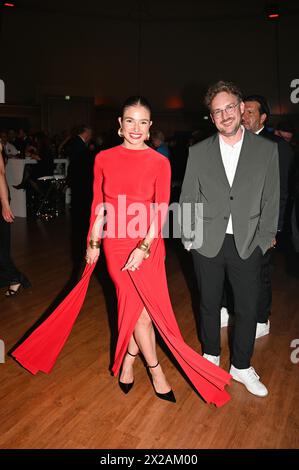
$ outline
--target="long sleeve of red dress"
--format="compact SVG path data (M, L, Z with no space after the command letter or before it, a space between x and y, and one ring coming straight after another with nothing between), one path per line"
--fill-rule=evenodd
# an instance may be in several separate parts
M166 158L151 149L141 150L129 150L119 146L100 153L96 158L94 174L94 197L92 205L88 241L99 209L105 204L106 215L103 242L108 271L115 285L118 304L118 338L113 369L114 375L118 374L129 341L141 312L145 307L160 335L196 389L206 402L221 406L231 398L224 388L230 381L231 376L227 372L208 361L186 344L182 336L173 311L168 290L165 268L165 248L161 230L166 215L163 209L157 214L157 204L168 205L170 188L170 165ZM87 265L80 281L69 295L40 327L23 343L13 353L14 357L25 367L34 374L39 370L50 372L70 332L84 300L88 284L94 265ZM131 252L144 237L153 219L157 225L156 237L152 243L150 257L143 262L139 270L133 271L121 271ZM139 212L146 220L142 231L142 224L135 219Z

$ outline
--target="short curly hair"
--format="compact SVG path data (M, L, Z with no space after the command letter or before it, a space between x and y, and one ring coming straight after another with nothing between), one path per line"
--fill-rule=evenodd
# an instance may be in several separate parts
M221 80L210 86L205 96L204 102L206 106L210 109L211 105L211 103L217 94L224 92L235 95L238 98L239 102L243 100L243 95L239 87L232 82Z

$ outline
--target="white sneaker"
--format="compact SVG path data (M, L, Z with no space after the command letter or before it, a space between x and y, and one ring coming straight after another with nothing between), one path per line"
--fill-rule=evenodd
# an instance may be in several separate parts
M226 327L228 326L229 320L229 314L227 308L223 307L222 307L220 312L221 318L221 328Z
M248 391L253 394L260 397L264 397L268 395L268 391L266 387L260 382L260 378L253 367L249 367L248 369L237 369L232 364L229 372L232 376L234 380L244 384Z
M270 330L270 320L268 320L267 323L257 323L256 334L255 339L256 337L256 339L269 334Z
M220 356L218 356L210 355L205 353L204 352L203 357L212 363L218 366L220 366Z

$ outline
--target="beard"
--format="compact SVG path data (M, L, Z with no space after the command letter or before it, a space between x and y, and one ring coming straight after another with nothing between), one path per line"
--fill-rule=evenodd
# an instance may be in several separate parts
M223 126L221 125L227 121L222 121L219 125L219 126L218 130L220 134L226 137L230 137L236 135L240 127L241 123L241 119L237 119L234 126L230 131L226 130L226 128L222 127Z

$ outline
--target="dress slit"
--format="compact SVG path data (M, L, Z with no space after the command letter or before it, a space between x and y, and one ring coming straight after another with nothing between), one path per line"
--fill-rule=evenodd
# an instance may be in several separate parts
M230 399L230 395L226 392L225 387L230 381L230 374L208 361L186 344L182 336L172 308L168 292L164 261L161 251L165 248L161 239L155 248L152 259L144 261L139 270L123 272L121 283L122 287L119 292L120 299L124 296L130 296L131 305L126 304L126 310L119 309L119 315L123 318L119 331L119 341L112 370L114 375L118 374L131 337L133 333L138 319L142 311L138 307L138 314L130 321L130 316L137 298L139 299L139 305L143 305L167 347L180 365L199 394L209 403L214 403L220 407ZM155 295L159 291L159 296Z

